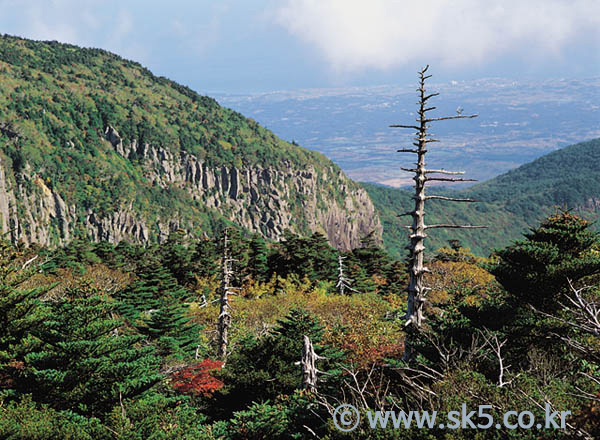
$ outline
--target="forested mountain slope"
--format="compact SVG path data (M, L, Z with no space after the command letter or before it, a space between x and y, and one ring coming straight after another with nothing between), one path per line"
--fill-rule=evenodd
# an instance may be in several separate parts
M431 230L429 244L431 250L446 246L451 239L459 239L462 245L470 248L477 254L486 255L495 248L504 247L528 230L528 226L535 224L557 207L571 209L587 218L596 219L600 206L600 139L595 139L558 150L488 181L457 192L462 196L477 199L481 203L467 204L438 203L434 200L428 203L427 218L429 223L459 223L488 225L486 230ZM380 213L384 228L384 242L388 250L396 256L403 254L402 248L408 243L406 231L402 226L407 223L407 218L398 218L396 214L408 211L412 206L412 192L368 184L364 184ZM436 193L435 187L430 193Z
M373 231L380 237L382 227L365 190L347 178L338 167L322 155L283 141L254 121L221 106L215 101L167 79L155 76L142 66L102 50L81 48L55 42L38 42L2 35L0 42L0 224L11 240L55 246L79 237L116 242L125 239L140 243L164 241L171 230L180 229L193 234L201 232L211 233L226 223L233 223L272 239L280 239L286 229L302 235L320 231L338 248L357 247L361 238Z

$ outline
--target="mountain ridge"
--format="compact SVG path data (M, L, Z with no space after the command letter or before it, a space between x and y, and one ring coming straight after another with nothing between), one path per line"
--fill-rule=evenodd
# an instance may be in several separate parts
M116 242L125 239L140 243L164 240L173 230L182 229L191 234L211 233L227 224L238 224L246 230L274 240L280 239L286 229L298 234L323 233L335 247L346 249L358 246L362 237L374 231L377 238L381 238L381 225L366 191L345 176L341 169L321 154L281 140L254 121L166 78L157 77L140 65L100 49L84 49L56 42L38 42L4 35L0 39L0 140L3 145L0 163L0 225L13 241L55 246L76 238L88 237Z
M486 256L495 249L508 245L557 208L570 209L591 220L597 220L600 210L600 138L564 147L491 179L464 189L431 188L430 192L448 192L482 201L474 204L462 204L440 203L434 199L428 203L426 220L432 223L446 223L487 225L487 230L430 230L429 250L448 246L448 240L458 239L464 247L469 247L477 254ZM401 256L403 247L407 242L404 226L406 221L397 217L397 213L410 210L412 203L412 193L404 190L365 183L361 183L369 193L381 217L384 227L384 245L393 256Z

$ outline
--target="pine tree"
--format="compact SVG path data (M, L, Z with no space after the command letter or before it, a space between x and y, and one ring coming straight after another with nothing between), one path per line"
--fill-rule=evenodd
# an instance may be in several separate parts
M377 278L385 280L391 267L390 258L382 248L378 245L372 232L360 240L362 245L352 251L353 260L357 262L360 267L356 274L357 285L362 284L364 290L359 291L367 292L376 291L378 287L374 280ZM356 275L352 274L353 278Z
M249 260L248 265L250 274L254 280L262 282L266 281L269 276L268 255L268 251L265 240L260 235L256 234L252 236L249 247Z
M192 296L186 289L180 286L167 268L163 267L157 259L151 259L139 274L139 278L117 295L119 302L117 309L127 320L130 325L148 337L149 341L156 345L161 355L167 357L172 355L178 357L192 354L200 343L200 326L191 323L190 318L186 316L187 308L184 302Z
M525 240L520 241L498 252L499 262L492 270L498 281L521 303L528 303L547 311L552 311L559 307L559 297L569 288L569 279L575 283L584 277L595 274L600 274L600 237L591 228L591 223L568 212L559 212L545 219L540 225L525 236Z
M367 274L371 276L376 275L384 277L388 269L390 262L390 258L382 248L376 244L372 233L361 240L361 246L353 250L353 254L358 260L361 266L366 270Z
M36 401L49 404L56 409L68 409L84 415L101 417L124 399L139 395L154 385L161 378L158 374L158 362L152 347L142 344L143 337L135 335L126 335L118 331L123 322L111 318L114 307L96 292L77 289L69 291L67 298L49 304L50 316L28 340L30 351L25 357L25 366L19 388L21 392L31 393Z
M157 353L163 357L172 356L179 358L191 357L195 352L197 347L201 346L200 334L201 328L199 325L191 323L191 318L186 316L187 307L172 301L163 300L160 304L158 308L150 312L148 318L144 319L143 323L137 327L141 333L147 335L149 339L157 348Z
M299 364L304 343L304 336L308 336L312 342L315 353L325 359L320 361L319 369L327 373L320 379L324 381L318 389L324 392L339 389L338 376L338 365L344 358L343 353L322 343L324 328L315 317L305 310L295 308L282 320L278 321L272 333L260 339L251 338L242 342L242 348L229 356L224 383L231 384L227 388L230 402L236 402L236 408L241 408L253 401L272 399L281 394L289 395L302 386L302 372ZM253 365L250 370L247 365Z
M209 237L204 237L197 242L195 248L195 252L193 256L193 261L195 265L195 273L199 276L209 278L217 275L219 271L219 257L218 246L215 241L208 238Z
M160 247L160 254L162 265L168 269L181 286L187 286L193 281L195 272L194 255L194 250L186 243L185 234L183 230L177 230L169 235L168 240Z
M162 264L156 257L152 257L137 273L138 279L133 282L122 291L117 294L117 298L120 300L119 311L130 320L136 320L142 312L158 308L163 300L170 301L177 301L182 303L187 300L191 299L191 293L181 286L168 270Z
M152 266L154 267L147 267L144 272L141 272L138 279L121 291L116 294L116 298L120 301L117 307L118 312L126 318L131 325L135 325L141 314L149 310L156 309L159 305L159 300L161 291L159 281L167 276L166 271L160 267Z
M346 253L344 262L347 274L353 281L352 286L357 292L366 293L371 293L376 291L377 287L372 276L367 271L365 267L361 264L361 260L355 255L356 249L351 252Z
M309 237L300 237L288 231L284 232L284 239L279 245L279 253L273 256L271 266L275 268L275 272L280 275L285 276L291 273L295 273L301 278L306 277L312 281L331 281L335 283L338 280L336 276L338 263L337 258L337 251L330 246L326 237L319 233L314 233Z
M33 273L31 269L36 266L30 264L37 260L37 256L25 255L14 248L11 244L0 240L0 381L0 389L11 388L20 375L23 368L24 357L29 349L24 341L28 335L37 328L47 315L47 310L42 306L40 299L48 290L51 286L32 288L21 288L21 284L29 279Z

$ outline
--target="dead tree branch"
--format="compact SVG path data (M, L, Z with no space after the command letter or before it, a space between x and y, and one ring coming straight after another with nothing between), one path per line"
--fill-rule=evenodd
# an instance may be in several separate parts
M313 393L317 392L317 373L316 362L319 357L315 352L312 342L308 336L304 335L303 341L302 358L301 362L303 379L303 388Z
M349 278L345 275L345 271L344 262L345 258L340 254L338 257L338 281L336 287L340 295L344 295L347 290L355 292L357 291L351 287L351 283L355 280Z

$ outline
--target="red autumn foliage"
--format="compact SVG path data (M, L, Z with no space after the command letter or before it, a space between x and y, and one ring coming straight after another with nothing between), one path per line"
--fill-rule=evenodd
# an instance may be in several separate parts
M384 341L376 346L364 346L354 343L348 343L343 346L343 349L349 352L349 358L360 368L367 368L374 364L379 365L383 364L386 358L399 358L403 352L404 346L402 343L393 343Z
M14 386L13 378L14 374L25 368L25 363L14 359L8 362L7 367L8 367L18 371L11 373L9 369L9 374L0 374L0 389L7 388L9 389Z
M177 391L184 394L189 394L197 396L202 395L209 398L214 392L222 388L224 384L222 381L212 376L211 373L222 368L224 362L216 360L206 359L196 364L189 366L175 373L171 377L171 385Z

